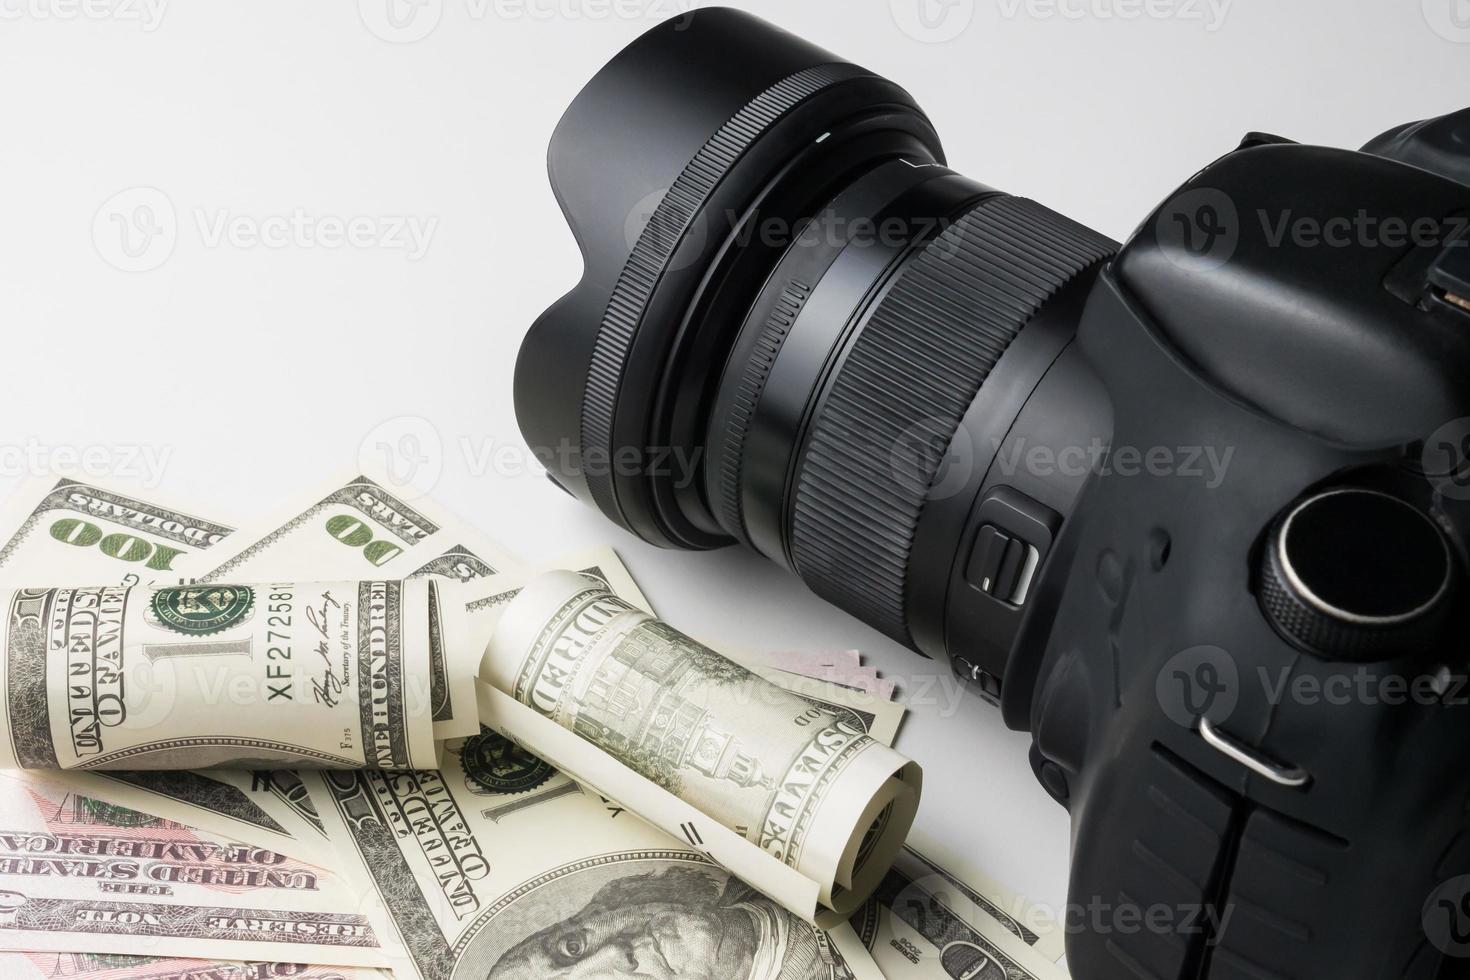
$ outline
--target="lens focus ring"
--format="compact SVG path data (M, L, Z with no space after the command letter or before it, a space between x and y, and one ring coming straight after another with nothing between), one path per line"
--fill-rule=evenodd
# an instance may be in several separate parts
M905 594L910 553L925 501L961 419L1004 351L1044 302L1080 273L1116 252L1114 242L1030 200L1001 196L988 198L947 228L906 264L854 341L811 425L807 451L797 479L790 531L791 560L814 591L903 643L909 643Z

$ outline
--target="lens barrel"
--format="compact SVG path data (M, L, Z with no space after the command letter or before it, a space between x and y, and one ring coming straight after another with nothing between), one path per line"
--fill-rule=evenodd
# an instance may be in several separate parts
M1064 518L1081 481L996 473L997 454L1006 438L1107 435L1086 382L1053 370L1071 339L1083 294L1116 243L1034 202L1007 195L947 169L936 133L912 99L895 85L740 12L708 8L656 28L622 53L589 84L557 129L550 154L552 179L587 262L583 281L532 327L516 369L516 403L526 439L549 460L552 479L650 542L703 549L739 540L798 573L816 592L904 643L936 655L969 643L952 610L981 530L974 517L1003 488L1036 505L1036 513ZM1000 676L1010 636L984 634L986 672ZM1015 623L979 617L980 634L1014 633ZM1010 591L998 599L1020 615Z

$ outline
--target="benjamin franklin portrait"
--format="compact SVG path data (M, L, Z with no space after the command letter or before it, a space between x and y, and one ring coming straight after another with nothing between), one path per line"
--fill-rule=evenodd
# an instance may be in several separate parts
M656 980L835 980L849 976L813 928L725 872L700 866L676 865L611 879L592 892L580 908L509 946L493 964L486 980L620 980L634 977Z

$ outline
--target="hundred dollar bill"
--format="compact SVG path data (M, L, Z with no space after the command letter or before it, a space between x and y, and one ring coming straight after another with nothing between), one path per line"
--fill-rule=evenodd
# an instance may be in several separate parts
M265 962L225 961L110 954L29 951L0 953L0 975L9 980L392 980L391 976L380 970L368 968Z
M599 980L627 976L713 980L880 980L881 976L849 926L821 931L739 880L687 841L674 838L639 820L618 804L585 791L543 760L488 727L479 736L447 743L441 771L413 773L302 773L346 869L370 899L369 908L399 980ZM835 703L827 706L860 727L867 717Z
M477 583L468 591L471 596L467 604L476 632L483 632L488 639L505 608L518 596L525 585L539 573L559 569L572 570L604 583L609 590L634 606L652 613L652 606L615 552L609 548L599 548L564 556L555 562L531 569L494 577Z
M0 768L55 769L163 769L292 766L411 768L432 765L434 758L429 681L436 583L421 580L261 585L207 585L21 589L0 597L5 618L0 670L6 685L0 703Z
M1065 930L1052 912L1031 902L993 879L976 865L972 857L915 827L910 835L905 849L909 867L916 873L922 871L934 890L941 891L944 896L956 895L993 920L1003 929L1048 960L1055 962L1065 957Z
M68 479L46 478L33 481L13 492L0 508L0 534L10 534L0 545L0 577L13 584L74 582L97 585L176 581L199 567L209 553L221 548L232 533L232 527L139 496L134 491Z
M680 833L744 879L806 918L844 916L876 887L910 827L918 803L920 769L860 729L763 679L740 663L703 646L608 591L606 584L572 572L550 572L534 578L503 611L480 669L488 688L482 694L481 719L667 832Z
M225 522L196 517L135 490L47 477L17 491L6 500L0 520L0 535L9 534L0 574L16 574L16 567L37 572L34 581L136 584L140 581L188 575L233 533ZM320 854L319 846L300 843L294 825L284 824L219 773L111 770L92 773L75 771L52 774L75 790L118 805L152 813L222 836L252 843L306 859Z
M11 524L0 523L0 535L9 531L16 564L35 569L52 582L136 583L142 578L186 576L232 533L225 523L192 516L135 491L50 478L16 492L4 503ZM50 774L76 791L121 806L158 815L217 835L251 843L308 860L320 855L320 845L303 839L300 826L260 806L260 801L229 780L234 773L154 770L74 771ZM6 564L0 572L15 572Z
M1026 942L996 910L975 905L954 884L953 880L915 852L903 851L874 894L854 916L851 923L888 980L1065 980L1066 972Z
M115 806L145 812L164 819L188 825L206 834L235 840L306 861L321 861L321 831L312 836L307 824L282 816L250 790L252 773L234 770L73 770L46 772L46 778L71 791Z
M416 574L448 575L467 581L516 567L516 561L500 547L447 515L431 513L432 504L424 500L408 502L395 495L390 486L365 474L332 481L304 507L294 506L262 524L264 532L238 536L227 548L212 554L208 570L201 575L201 580L270 580L297 574L302 567L329 578L412 577Z
M357 475L336 480L309 498L307 506L293 506L261 525L264 530L238 533L227 546L213 552L200 581L291 581L307 576L323 580L372 578L409 579L430 576L468 584L518 566L503 548L449 515L433 512L433 503L423 500L405 501L394 494L388 481ZM475 651L470 646L447 651L433 661L434 735L439 739L472 734L477 728L473 682Z
M0 950L139 955L281 962L313 962L375 967L385 963L378 939L353 897L333 872L244 844L208 838L188 827L72 793L38 774L0 774Z

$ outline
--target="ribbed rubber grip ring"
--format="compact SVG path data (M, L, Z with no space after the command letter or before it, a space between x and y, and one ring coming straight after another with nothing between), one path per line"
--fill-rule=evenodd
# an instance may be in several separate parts
M744 526L740 474L743 463L745 442L761 395L783 344L811 292L811 287L793 279L786 284L763 324L749 356L744 363L734 398L712 458L720 468L717 499L713 502L719 507L723 526L744 536Z
M909 642L905 594L911 547L930 488L966 410L1012 340L1045 302L1074 277L1116 252L1115 242L1033 201L1001 195L985 199L908 261L855 340L814 419L797 482L790 532L791 556L799 572L814 591L903 643Z
M701 148L662 198L633 248L614 287L592 353L583 398L580 436L584 453L606 453L600 463L616 459L618 447L613 445L613 428L617 398L629 352L648 305L678 245L710 195L740 157L775 122L805 100L836 83L870 74L855 65L841 63L815 66L793 74L762 92L735 114ZM593 498L606 515L620 521L610 464L586 467L587 484Z

